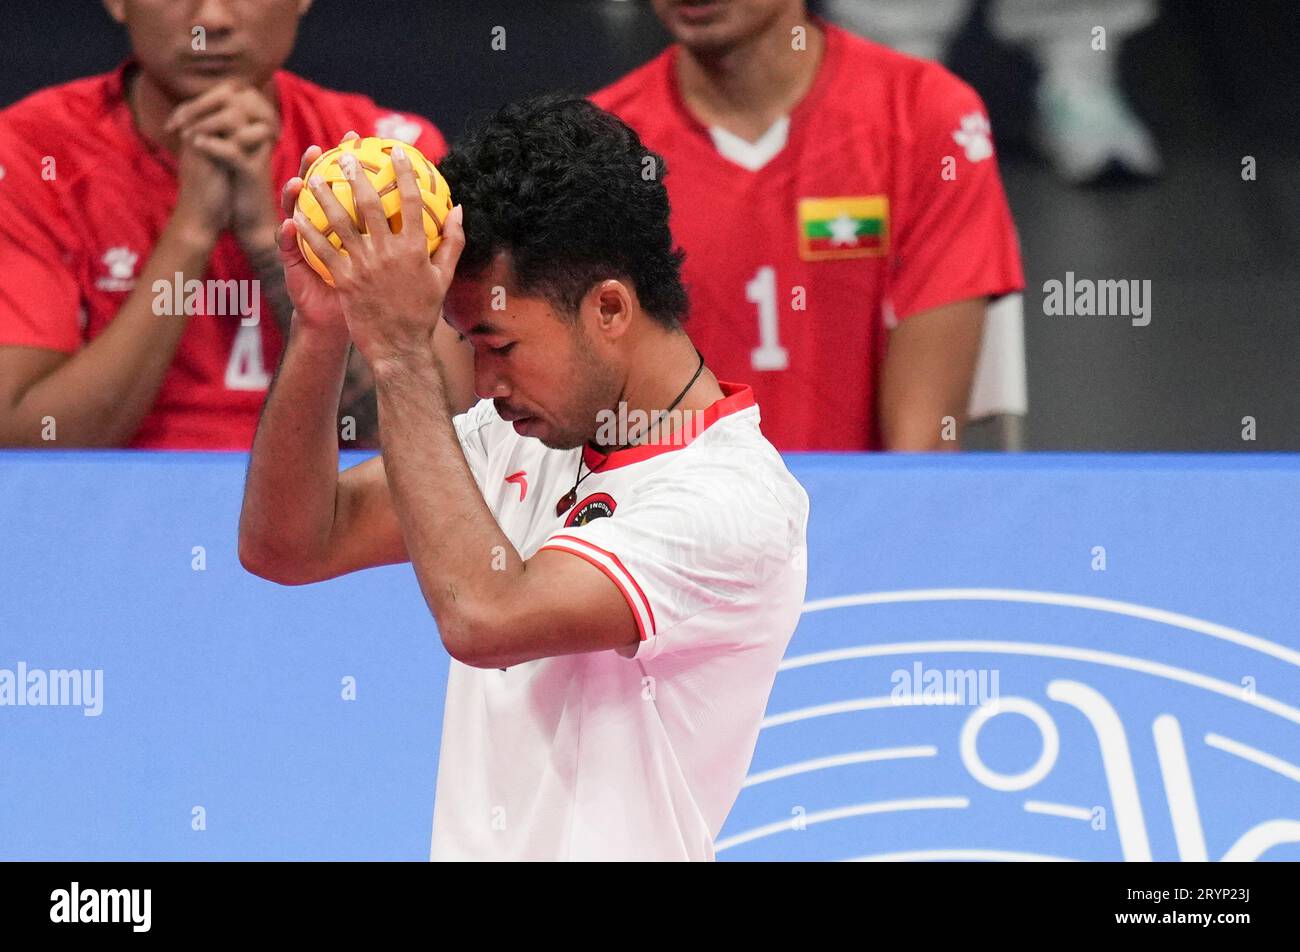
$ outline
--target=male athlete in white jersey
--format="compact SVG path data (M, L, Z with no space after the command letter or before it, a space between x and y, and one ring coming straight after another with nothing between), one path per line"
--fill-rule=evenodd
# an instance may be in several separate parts
M431 859L706 859L745 777L775 673L797 621L805 589L807 497L761 432L750 388L714 379L680 324L688 305L669 231L663 162L626 125L583 100L551 98L506 107L480 127L441 165L458 205L431 261L418 228L391 234L366 176L352 176L364 229L356 229L326 187L308 182L344 243L341 255L301 216L285 224L279 238L295 309L290 339L253 446L240 527L240 559L251 572L285 584L315 582L376 565L410 560L451 661L433 823ZM339 474L334 418L351 338L376 379L382 455ZM473 344L477 406L453 419L433 340L440 319ZM422 209L407 157L395 155L405 221L417 221ZM337 285L331 289L306 266L295 244L299 233L330 268ZM304 184L293 178L283 192L286 215Z

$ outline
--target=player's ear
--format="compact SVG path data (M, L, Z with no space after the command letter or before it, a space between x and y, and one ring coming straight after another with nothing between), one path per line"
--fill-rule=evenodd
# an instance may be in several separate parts
M625 282L615 279L608 279L598 283L589 291L584 304L594 312L596 317L596 330L601 336L611 340L620 337L625 333L632 314L632 293Z
M125 23L125 0L102 0L103 6L111 18L120 25Z

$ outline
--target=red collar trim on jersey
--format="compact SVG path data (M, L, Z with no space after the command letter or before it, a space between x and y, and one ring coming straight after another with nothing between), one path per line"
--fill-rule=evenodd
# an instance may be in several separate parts
M803 117L815 108L818 102L825 94L838 70L844 39L844 31L819 16L810 15L809 19L822 31L825 42L822 59L812 85L808 91L790 112L791 130L802 121ZM711 141L709 130L687 107L678 82L677 63L682 51L680 44L675 44L669 47L664 58L669 96L678 114L688 126Z
M689 444L718 419L755 405L754 395L751 386L735 383L718 381L723 397L700 412L684 430L668 432L663 440L618 450L605 454L587 444L583 445L583 461L590 470L602 472L648 459L658 455L680 449Z

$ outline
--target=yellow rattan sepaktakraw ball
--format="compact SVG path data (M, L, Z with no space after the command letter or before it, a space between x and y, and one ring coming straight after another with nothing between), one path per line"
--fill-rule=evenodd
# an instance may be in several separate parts
M440 245L442 224L452 207L449 186L434 166L416 147L398 140L370 137L348 140L322 154L307 170L304 181L318 174L356 224L358 220L351 187L337 161L346 152L351 152L379 195L383 210L393 232L398 234L402 230L401 199L391 158L392 147L401 146L409 159L421 192L424 207L423 222L429 254ZM310 188L304 185L297 202L298 209L343 254L341 239L333 230ZM299 234L298 243L306 261L329 285L335 284L328 269Z

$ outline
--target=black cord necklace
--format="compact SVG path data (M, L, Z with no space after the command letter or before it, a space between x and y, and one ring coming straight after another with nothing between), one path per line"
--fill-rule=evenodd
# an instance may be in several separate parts
M590 470L585 475L581 474L584 453L580 452L578 456L578 466L577 475L573 488L558 501L556 508L556 517L561 516L576 504L577 498L577 491L581 482L597 470ZM686 386L666 410L662 412L656 421L647 428L646 434L657 428L667 416L684 398L703 371L705 362L702 354L696 348L699 364L695 373ZM637 445L634 441L625 446Z

